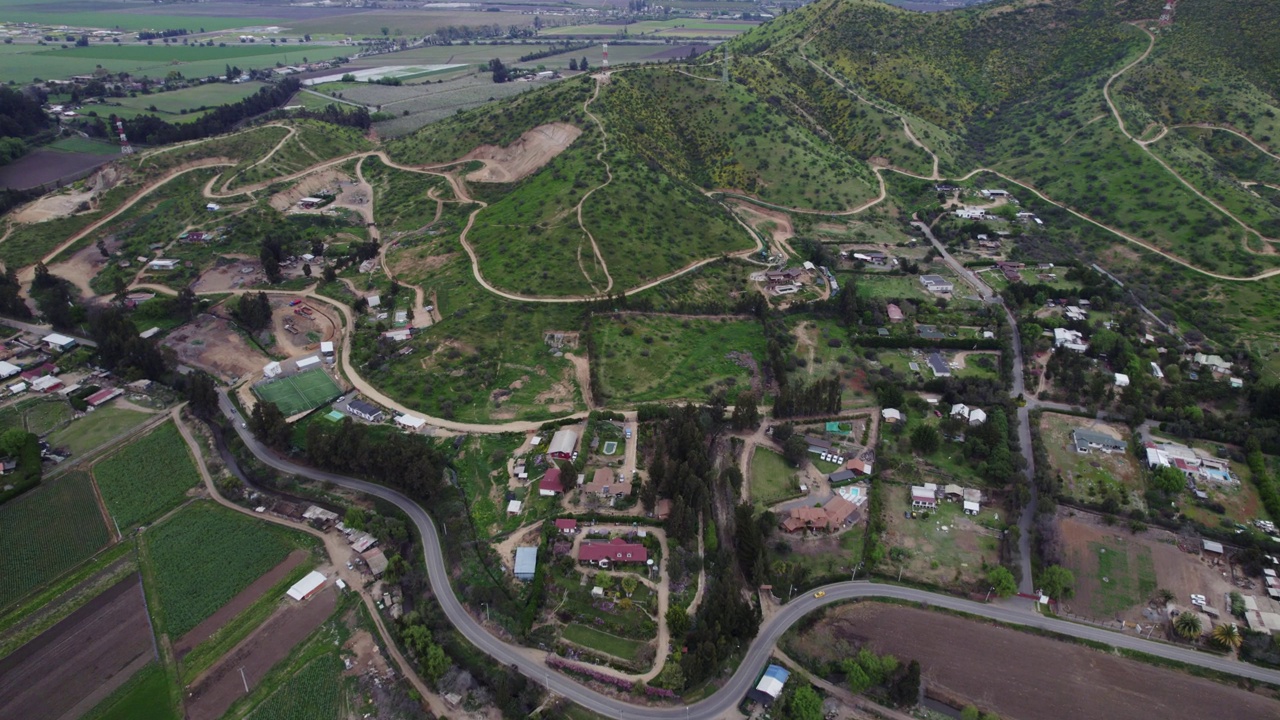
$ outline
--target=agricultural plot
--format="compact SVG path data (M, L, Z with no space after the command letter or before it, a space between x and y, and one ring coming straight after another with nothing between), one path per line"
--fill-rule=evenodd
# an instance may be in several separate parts
M93 471L109 513L122 530L151 520L180 503L188 490L201 480L187 446L173 422L166 422L145 436L132 442L121 450L94 465Z
M1121 507L1133 507L1145 509L1143 495L1145 488L1137 459L1129 452L1102 453L1099 449L1083 455L1075 451L1071 433L1077 428L1097 431L1131 443L1131 438L1121 427L1086 419L1046 412L1040 418L1039 431L1050 462L1051 474L1059 479L1059 493L1065 497L1092 504L1101 504L1111 499Z
M647 643L620 637L582 625L574 624L566 627L561 635L565 640L632 662L636 661L642 648L646 647Z
M147 413L113 406L106 406L98 409L82 418L51 434L47 439L52 447L66 448L74 455L81 455L125 433L153 416Z
M32 433L42 436L71 420L73 411L69 403L61 398L39 398L18 403L0 409L0 429L20 428Z
M0 555L0 574L5 580L0 586L0 607L6 607L29 592L77 565L110 541L110 534L104 522L89 475L82 472L71 472L61 478L48 482L0 507L0 546L5 549Z
M111 100L125 108L167 115L183 115L205 108L210 108L225 104L237 102L254 94L266 85L259 82L237 83L213 83L171 91L115 99ZM116 110L107 105L104 110L99 110L99 116Z
M154 588L159 607L152 610L158 615L158 630L174 637L180 637L211 615L252 582L283 560L294 547L302 542L300 535L274 527L209 503L200 503L189 506L146 534L146 552L154 579Z
M722 259L711 262L685 274L631 296L649 302L655 312L678 312L689 307L695 307L700 309L719 308L720 312L730 312L736 305L741 295L749 290L749 276L759 268L740 260Z
M765 341L759 325L751 320L682 319L647 315L621 315L608 319L596 318L598 356L591 359L599 368L604 393L612 399L623 403L688 398L703 398L718 385L728 388L731 402L738 388L749 388L760 381L758 364L765 358Z
M327 46L261 43L228 45L224 47L171 44L162 44L155 45L93 44L87 48L52 49L33 45L22 45L20 51L6 54L0 65L0 81L30 82L34 78L59 78L92 73L100 66L113 73L128 72L136 76L161 77L175 69L189 79L223 75L227 64L248 68L274 67L287 54L299 57L305 54L313 61L346 55L350 51L337 45ZM207 26L207 21L218 22L218 18L169 19L177 24L151 25L164 19L153 15L104 14L88 13L88 18L98 18L108 23L97 27L111 27L145 20L149 27L190 27L194 21ZM27 14L6 6L6 21L18 21ZM55 25L65 25L72 21L59 14L51 14ZM252 24L251 19L238 20L234 27Z
M179 716L172 704L169 680L162 665L153 662L140 670L122 687L84 716L84 720L136 720L143 717L149 720L178 720Z
M336 653L328 653L313 660L301 670L286 680L278 689L247 716L247 720L337 720L342 706L343 686L341 679L343 664Z
M341 394L341 390L331 377L322 369L317 369L265 382L255 386L254 391L263 401L275 404L287 418L288 417L311 410L332 400Z

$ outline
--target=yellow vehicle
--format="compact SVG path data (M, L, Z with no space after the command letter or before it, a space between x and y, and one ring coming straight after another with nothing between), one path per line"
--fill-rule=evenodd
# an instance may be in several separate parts
M821 598L825 597L826 593L825 591L819 591L814 594L815 599L816 598Z

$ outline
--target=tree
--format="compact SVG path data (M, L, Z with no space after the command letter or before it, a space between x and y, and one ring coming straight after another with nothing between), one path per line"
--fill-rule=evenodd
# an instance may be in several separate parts
M0 453L8 457L16 457L25 445L29 433L21 428L11 428L0 435Z
M1198 614L1190 611L1179 614L1173 624L1174 632L1181 637L1190 640L1194 640L1200 636L1202 628L1201 620Z
M890 694L895 704L901 707L915 705L919 702L921 675L921 667L918 661L912 660L903 674L895 681L890 689Z
M1072 596L1075 581L1074 574L1066 568L1056 565L1051 565L1043 569L1039 579L1039 585L1042 592L1052 598L1057 599L1068 598Z
M980 720L980 712L976 706L969 705L962 709L960 716L961 720Z
M196 372L188 375L187 395L192 412L198 417L208 420L214 417L218 410L218 398L215 381L211 376L203 372Z
M332 266L326 266L323 272L323 278L326 283L337 281L337 274L336 269Z
M783 454L785 459L792 465L797 467L801 466L806 456L808 449L808 444L803 436L792 434L783 445Z
M757 398L753 392L740 392L737 397L732 417L732 426L736 431L753 430L759 425L760 419L757 403Z
M690 625L688 613L677 605L671 605L665 615L669 636L674 639L682 639L687 635Z
M495 58L490 60L488 68L492 74L492 81L495 83L505 83L509 78L509 69L504 65L500 59Z
M790 717L796 720L819 720L823 719L822 700L810 684L803 684L792 693L788 706Z
M1003 566L997 566L990 571L987 575L987 579L990 586L995 589L992 591L999 597L1010 597L1017 593L1017 583L1009 569Z
M431 644L424 655L420 656L424 670L434 686L448 671L452 664L448 656L440 645Z
M302 267L302 272L305 277L310 278L312 275L312 269L309 263L304 263Z
M1214 642L1224 649L1237 650L1240 648L1243 642L1243 636L1239 628L1234 622L1230 624L1221 624L1214 627L1212 633L1212 638Z
M597 586L607 589L612 587L614 583L613 578L608 572L602 571L596 572L595 581Z
M845 664L845 673L846 681L851 691L855 694L861 694L871 687L872 683L865 670L852 659L846 659Z
M585 72L589 70L589 64L587 59L584 55L579 62L578 66L579 70Z
M389 35L390 31L388 27L384 26L380 28L381 32L381 33L384 37Z
M569 62L569 70L574 71L578 71L578 64L576 58L571 58Z
M625 575L621 581L622 587L627 597L631 597L638 587L639 583L637 579L634 575Z
M916 429L912 432L910 442L913 449L921 455L930 455L937 451L941 445L941 438L937 429L931 425L922 424L916 427Z
M1162 467L1155 469L1152 473L1151 480L1152 486L1166 493L1178 493L1185 486L1186 480L1184 474L1174 467Z

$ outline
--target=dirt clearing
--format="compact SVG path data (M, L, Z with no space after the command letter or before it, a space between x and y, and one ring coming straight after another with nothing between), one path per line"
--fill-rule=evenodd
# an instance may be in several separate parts
M283 561L253 582L208 618L179 639L174 645L174 652L181 658L220 629L228 622L248 608L264 594L306 560L308 553L303 550L295 550Z
M270 359L246 341L227 320L208 314L201 314L193 321L176 329L167 336L162 344L175 350L180 362L205 370L225 380L230 381L259 371Z
M110 165L96 172L85 181L83 189L79 190L68 188L59 193L44 196L18 209L10 217L15 223L37 223L57 217L63 217L96 208L96 200L100 195L120 182L121 173L118 167Z
M485 167L466 176L467 181L494 183L510 183L525 178L541 168L573 143L582 132L580 128L566 123L553 123L529 129L510 145L504 148L490 145L480 146L463 157L462 161L479 160L484 162Z
M217 258L213 267L202 273L192 286L193 290L204 293L229 291L253 287L264 282L265 278L260 263L255 263L248 255L228 254Z
M214 720L222 716L234 701L246 695L245 684L252 691L272 667L288 656L291 650L319 627L334 611L337 601L336 588L329 585L303 603L291 603L275 614L257 630L188 688L189 694L186 705L188 720Z
M922 665L922 685L968 700L986 711L1021 720L1074 720L1078 718L1153 718L1199 720L1208 717L1275 717L1277 703L1262 695L1084 647L1037 636L1010 629L917 609L869 602L835 608L796 641L785 641L787 648L798 647L804 654L823 659L840 659L865 642L876 652L892 654L901 660L917 659Z
M331 169L325 169L305 176L288 189L274 195L270 198L269 202L273 208L279 211L284 211L295 205L300 199L327 191L335 194L351 184L351 178L344 173Z
M109 589L0 662L0 718L57 718L82 714L122 684L139 669L157 657L138 576L134 575Z

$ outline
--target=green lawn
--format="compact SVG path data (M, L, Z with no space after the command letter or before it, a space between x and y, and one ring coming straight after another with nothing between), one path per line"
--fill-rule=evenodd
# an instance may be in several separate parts
M1155 592L1157 584L1153 560L1150 549L1141 545L1119 540L1106 543L1091 542L1088 547L1090 554L1096 557L1096 571L1089 581L1093 586L1091 610L1094 617L1108 617L1144 602Z
M187 445L172 422L167 422L93 466L93 473L110 514L121 529L152 520L181 502L189 489L201 480Z
M626 315L608 319L598 316L595 321L599 357L591 358L598 366L605 395L618 402L631 403L684 398L701 399L716 385L724 385L734 396L736 388L749 387L751 378L747 370L727 357L732 352L749 354L758 364L765 360L765 341L760 327L755 321L690 319L643 315Z
M100 408L51 435L48 440L53 447L67 447L74 456L82 455L142 423L154 415L128 409L107 406Z
M308 541L310 537L272 526L208 502L201 502L188 507L146 533L146 552L154 577L155 594L160 607L151 609L157 615L158 631L177 639L207 618L257 578L283 560L294 547Z
M72 408L66 400L60 397L42 397L22 401L0 409L0 429L20 428L42 436L70 419L72 415Z
M277 62L299 62L304 55L314 61L348 54L351 50L338 46L327 46L259 43L251 44L228 43L226 47L164 44L157 41L154 45L93 43L87 48L49 48L30 45L12 46L13 52L6 52L0 65L0 81L31 82L33 78L52 79L90 73L100 66L112 72L126 71L137 77L163 78L172 69L190 78L224 75L227 63L248 69L274 67ZM112 26L119 24L137 24L141 21L164 21L164 17L140 15L92 13L69 13L68 17L98 18ZM234 27L252 24L252 19L200 18L168 19L182 24L161 27L190 27L193 23L221 25ZM18 21L31 14L5 8L5 21ZM57 20L61 24L73 21Z
M640 650L646 643L619 637L582 625L573 624L565 627L563 634L564 639L631 662L635 661Z
M5 607L29 592L82 562L111 539L102 517L89 475L82 472L71 472L0 506L0 546L5 549L0 555L0 574L5 580L0 586L0 607Z
M777 453L762 447L757 447L752 457L750 472L751 497L757 506L766 507L798 493L798 470L790 466L782 456Z

